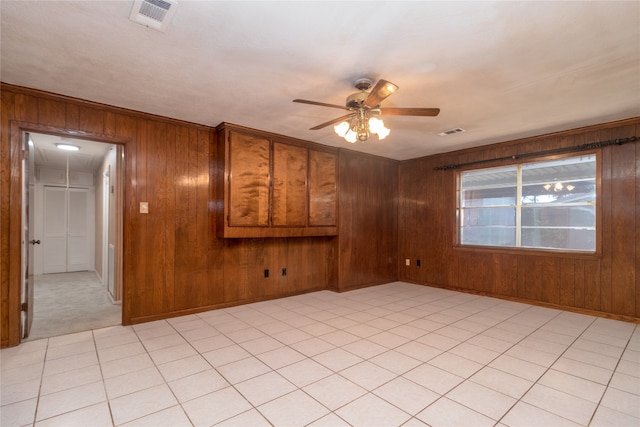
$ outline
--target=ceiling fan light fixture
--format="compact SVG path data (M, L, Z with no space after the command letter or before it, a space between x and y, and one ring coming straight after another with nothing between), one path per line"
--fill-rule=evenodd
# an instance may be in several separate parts
M345 106L301 99L294 99L293 102L308 104L347 110L347 114L313 127L309 130L318 130L333 125L337 135L351 143L367 141L370 134L376 134L380 140L385 139L390 133L390 129L385 126L383 121L374 116L385 115L418 116L438 116L440 108L380 108L381 102L400 88L396 85L381 78L372 88L373 81L367 78L362 78L355 81L355 87L361 91L347 96ZM459 128L458 132L464 130ZM446 132L441 134L450 134Z
M357 141L357 134L354 130L350 129L346 132L344 138L347 142L354 143Z
M335 131L337 135L344 138L350 128L349 123L345 121L342 122L334 126L334 131Z
M390 133L390 129L385 127L384 122L380 119L373 117L369 118L369 129L372 134L377 134L379 139L381 140L387 137Z

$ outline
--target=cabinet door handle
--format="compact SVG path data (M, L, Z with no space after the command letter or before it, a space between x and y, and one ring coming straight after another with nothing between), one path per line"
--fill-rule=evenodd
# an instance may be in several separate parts
M38 238L38 240L31 240L29 243L33 244L31 245L41 244L41 242Z

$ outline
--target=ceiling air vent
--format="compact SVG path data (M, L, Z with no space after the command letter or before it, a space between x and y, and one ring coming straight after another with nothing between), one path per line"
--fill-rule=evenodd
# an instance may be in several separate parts
M456 128L448 130L442 132L437 135L441 136L445 136L450 135L457 133L464 132L465 130L466 129L459 128Z
M177 1L173 0L135 0L130 17L131 20L142 25L164 32L166 29L177 8Z

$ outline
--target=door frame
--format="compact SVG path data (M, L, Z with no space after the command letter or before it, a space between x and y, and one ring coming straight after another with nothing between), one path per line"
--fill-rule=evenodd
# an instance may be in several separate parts
M131 139L102 134L98 134L77 129L64 128L12 120L10 124L11 170L9 228L9 234L8 309L7 317L8 323L8 346L19 345L21 341L22 291L22 243L23 173L22 165L23 151L22 137L25 132L51 134L56 136L90 140L96 142L102 142L121 146L126 152L126 146ZM122 301L124 306L126 284L122 272L122 268L124 256L124 207L125 193L124 179L127 175L126 170L126 162L121 158L121 166L117 171L117 196L116 203L118 247L116 248L120 262L116 271L116 278L120 277L122 290ZM125 324L125 313L123 309L121 323Z

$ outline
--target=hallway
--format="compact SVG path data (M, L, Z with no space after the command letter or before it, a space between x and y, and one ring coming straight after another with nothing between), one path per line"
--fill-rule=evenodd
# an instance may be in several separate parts
M30 335L27 340L33 340L106 327L120 325L122 317L120 304L113 304L104 286L100 281L95 272L83 271L84 272L62 273L38 275L34 277L34 318Z

